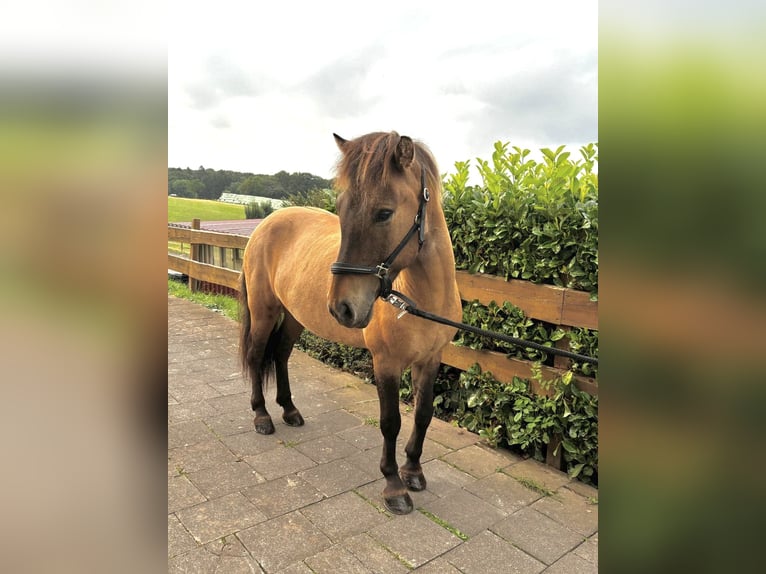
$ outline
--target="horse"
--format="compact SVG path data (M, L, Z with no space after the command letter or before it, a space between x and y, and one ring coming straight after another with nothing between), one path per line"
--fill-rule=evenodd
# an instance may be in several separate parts
M408 491L423 491L427 484L420 462L425 436L433 415L433 387L445 346L453 339L456 329L403 313L384 299L393 293L406 297L419 307L457 321L462 317L451 239L441 205L442 185L437 165L429 149L423 143L395 132L375 132L350 140L332 134L340 151L335 180L337 215L317 208L287 206L271 214L253 231L244 252L240 286L241 309L240 355L244 372L252 384L251 404L256 432L265 435L276 431L265 405L264 388L271 377L276 377L276 400L283 410L282 419L288 425L299 426L305 423L292 398L287 365L294 344L305 328L324 339L370 350L380 409L379 426L384 440L380 468L385 480L383 497L386 508L394 514L408 514L414 507ZM406 462L398 468L395 449L400 428L399 387L403 371L411 366L414 401L414 427L405 448Z

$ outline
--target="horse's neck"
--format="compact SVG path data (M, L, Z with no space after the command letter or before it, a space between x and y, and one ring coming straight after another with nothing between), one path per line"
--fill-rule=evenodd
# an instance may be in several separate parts
M440 209L427 213L428 226L423 246L414 264L403 270L400 275L403 287L411 294L422 293L429 299L439 299L450 300L454 299L457 288L455 280L455 262L449 233L443 213Z

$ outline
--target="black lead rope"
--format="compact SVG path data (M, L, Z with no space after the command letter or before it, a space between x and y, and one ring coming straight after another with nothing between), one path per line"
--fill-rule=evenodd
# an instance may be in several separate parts
M368 274L377 276L380 281L380 288L379 297L401 310L397 318L406 313L428 320L474 333L483 336L497 339L516 346L538 350L543 352L561 356L577 361L598 365L598 359L564 350L546 346L533 342L481 329L467 324L455 322L443 317L418 309L414 302L401 293L392 289L392 280L389 273L392 263L407 244L415 233L418 233L419 249L424 244L426 204L430 200L430 195L425 183L425 170L421 168L421 192L419 208L413 224L403 239L385 261L374 267L352 265L340 262L336 262L331 265L331 273L336 275L341 274Z
M497 339L516 346L535 349L543 352L561 356L577 361L598 365L598 359L591 357L525 340L485 330L463 323L456 322L429 312L418 309L414 302L399 292L392 290L384 299L389 303L402 310L397 319L406 313L435 322L484 336Z

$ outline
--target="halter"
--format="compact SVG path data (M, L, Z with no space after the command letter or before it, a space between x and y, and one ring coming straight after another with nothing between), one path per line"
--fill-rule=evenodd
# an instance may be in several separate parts
M386 298L392 291L392 280L389 273L391 265L416 232L418 233L418 248L420 249L424 242L426 209L426 205L430 198L430 194L425 183L425 169L421 167L421 190L419 206L413 225L398 245L391 253L385 261L374 267L352 265L340 262L336 262L331 265L331 273L335 275L350 274L375 275L380 281L380 290L379 297Z

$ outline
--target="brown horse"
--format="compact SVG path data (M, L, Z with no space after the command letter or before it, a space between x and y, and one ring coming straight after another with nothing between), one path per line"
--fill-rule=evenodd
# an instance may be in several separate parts
M407 296L420 308L460 321L461 312L451 240L441 206L441 180L435 161L424 145L395 132L369 134L350 141L334 135L342 154L337 167L337 216L319 209L292 207L275 212L255 229L245 250L241 279L242 316L240 350L243 367L253 383L251 401L256 432L270 435L275 429L264 402L264 386L271 373L276 373L277 397L285 424L296 426L305 422L292 400L286 364L294 344L304 328L326 339L370 350L380 405L380 426L384 441L380 468L387 482L383 492L386 507L395 514L406 514L414 508L407 490L419 491L427 487L420 463L424 438L433 414L433 385L444 348L453 338L456 329L431 323L407 314L398 319L399 310L382 299L393 289ZM403 370L411 366L415 401L415 426L406 447L406 463L398 469L394 447L401 425L398 391Z

